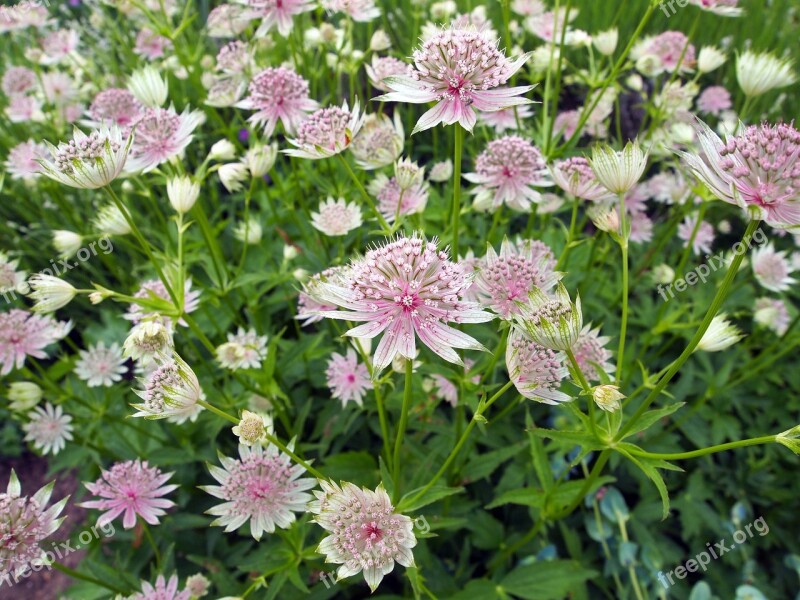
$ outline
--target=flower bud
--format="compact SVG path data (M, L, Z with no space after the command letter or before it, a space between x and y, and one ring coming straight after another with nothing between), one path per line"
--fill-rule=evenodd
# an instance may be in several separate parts
M236 156L236 148L231 142L226 139L222 139L214 144L211 148L208 155L208 159L220 161L231 160Z
M171 205L176 212L183 214L191 210L199 195L200 187L198 183L186 176L180 176L170 179L167 183L167 193Z
M391 47L391 41L387 33L383 29L379 29L374 32L370 41L370 50L374 52L379 52L387 50Z
M36 384L32 382L26 382L14 382L9 385L9 389L7 396L10 401L9 410L16 412L25 412L29 411L39 403L43 396L41 388Z
M597 406L603 410L609 412L618 411L621 407L620 400L625 398L626 396L620 392L618 386L607 384L594 387L592 391L593 399Z

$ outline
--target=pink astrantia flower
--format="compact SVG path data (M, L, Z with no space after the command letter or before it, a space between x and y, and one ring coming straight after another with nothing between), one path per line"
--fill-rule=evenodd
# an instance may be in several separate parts
M800 198L796 192L800 187L800 132L791 125L786 124L750 126L741 134L723 141L704 123L699 121L698 136L701 150L699 154L679 152L697 178L707 185L717 198L746 210L753 210L757 218L776 228L785 228L800 224Z
M51 65L61 62L77 49L80 40L79 34L76 30L66 29L59 29L48 33L41 40L41 46L43 54L40 58L40 64Z
M378 209L384 217L388 223L392 223L399 214L405 216L422 212L426 207L429 195L429 184L422 179L403 191L394 176L390 178L383 174L379 174L370 183L368 187L369 192L378 199Z
M333 398L340 399L344 408L349 401L355 401L359 406L363 405L363 397L367 391L372 389L373 385L366 365L360 363L354 350L350 347L345 356L334 352L327 364L326 373L328 387L330 388Z
M94 483L84 482L85 488L100 499L80 503L81 507L105 511L97 520L98 526L103 526L111 522L123 513L123 528L128 529L135 527L137 515L150 525L159 525L159 517L166 514L165 510L175 505L171 500L162 497L179 487L173 484L163 485L172 477L173 473L164 473L156 467L150 467L146 461L136 460L115 463L110 469L102 471L101 476Z
M39 160L43 159L47 154L47 147L30 139L28 141L19 143L10 150L7 159L4 164L6 170L13 179L22 179L29 180L38 177L42 168Z
M337 310L337 306L322 301L317 295L320 284L325 281L330 281L343 286L348 280L346 274L349 270L349 265L330 268L313 275L303 286L298 298L298 313L295 319L302 320L302 327L320 321L323 317L323 313L330 312Z
M368 22L375 19L381 15L381 11L375 4L375 0L322 0L321 4L323 8L332 13L343 13L347 15L355 22Z
M533 86L501 88L522 66L531 54L527 54L510 61L497 47L497 41L490 40L484 31L454 28L439 30L424 41L413 53L414 65L409 67L409 75L388 77L382 81L391 91L377 99L385 101L420 103L437 102L436 106L426 112L418 121L412 133L428 129L440 123L447 125L457 123L471 132L476 122L476 111L494 111L532 102L520 96L531 90Z
M770 291L779 292L786 291L797 281L789 275L792 271L792 266L786 255L786 251L777 252L771 242L766 245L753 250L751 261L754 275L759 284Z
M739 0L691 0L691 3L699 7L703 10L722 16L731 17L737 17L741 15L743 11L743 9L737 5Z
M298 465L292 465L289 456L281 452L270 443L266 447L239 445L239 459L218 455L223 468L209 464L210 473L220 485L200 486L205 492L224 501L205 512L218 517L210 525L215 526L224 526L226 532L234 531L249 522L253 539L260 540L264 532L273 534L276 526L286 530L296 519L294 512L305 512L306 503L313 497L306 491L316 486L316 479L300 477L306 470Z
M29 121L36 117L42 117L41 109L42 103L38 98L32 96L20 95L16 95L11 97L5 112L10 122L16 123Z
M140 30L136 37L134 49L134 53L150 60L154 60L163 57L166 50L172 47L172 42L167 38L156 33L146 27Z
M520 124L527 118L533 115L533 111L531 107L527 105L503 109L492 112L482 112L478 114L479 122L493 128L496 133L501 134L508 130L516 130L518 127L518 120Z
M544 187L553 185L542 153L530 142L518 136L506 136L489 143L486 148L477 158L475 164L475 172L465 174L464 178L478 186L471 192L476 195L475 204L478 209L496 209L504 203L516 210L528 212L532 203L537 203L541 198L541 194L533 187Z
M147 108L135 122L134 127L135 134L128 161L126 165L126 171L133 173L138 172L147 172L170 159L181 154L193 139L193 131L206 119L201 111L191 111L187 108L180 115L172 108Z
M230 42L222 47L217 54L216 59L216 64L218 69L229 74L239 74L250 70L252 66L254 50L245 42L240 40L236 40Z
M68 496L47 509L55 481L45 485L32 496L21 496L21 485L15 472L12 468L6 492L0 494L0 577L4 579L26 571L29 576L32 561L45 560L45 552L39 544L58 529L66 517L57 518L67 503Z
M629 219L631 230L629 240L634 243L642 243L649 242L652 238L654 225L652 219L643 211L631 212Z
M287 37L292 29L294 16L316 9L316 4L315 0L242 0L248 8L248 12L253 18L262 19L256 32L255 37L263 37L275 26L281 36Z
M100 386L109 387L122 379L122 375L126 373L127 369L124 365L126 358L124 358L119 344L113 343L107 347L103 341L79 352L80 359L76 362L75 372L79 379L86 381L89 387L95 387Z
M698 255L711 252L711 246L715 237L714 225L702 220L692 241L692 249L694 254ZM678 227L678 236L684 243L684 247L687 247L697 224L697 216L688 216Z
M364 123L365 115L361 115L357 98L351 111L346 101L342 107L329 107L318 110L308 117L298 128L296 138L286 140L296 148L282 150L290 156L315 160L330 157L340 153L348 148Z
M722 86L712 86L707 88L701 93L696 102L699 113L709 114L714 116L718 116L724 111L729 110L732 106L731 96L727 89Z
M36 73L27 67L12 66L7 69L3 75L0 87L5 95L11 97L28 93L35 88L37 81Z
M213 38L224 38L235 37L244 31L248 26L253 17L248 7L236 4L221 4L209 12L206 25L209 36Z
M50 315L36 315L20 309L14 309L0 314L0 375L7 375L14 368L18 369L23 367L26 357L44 359L48 356L44 351L45 347L65 337L71 327L70 323L56 321Z
M346 310L320 313L325 317L365 323L345 333L353 337L370 339L384 333L373 357L374 375L390 364L397 353L408 361L416 357L416 337L438 355L449 362L463 364L455 348L485 350L477 340L451 327L447 323L479 323L491 320L494 316L483 311L477 303L463 301L462 296L470 284L461 265L450 261L447 251L438 249L436 240L428 241L415 234L411 237L399 237L369 251L364 257L353 262L342 283L328 280L319 284L314 293L320 301L336 305Z
M271 137L279 120L288 134L293 135L308 113L317 109L319 103L309 98L309 85L307 81L291 69L279 67L266 69L256 75L249 85L248 96L236 104L237 108L258 111L247 120L258 126L263 125L265 137Z
M695 47L689 41L686 35L678 31L667 31L656 36L646 38L637 43L631 54L634 60L646 55L651 55L658 58L663 69L669 72L692 72L696 62L696 54Z
M155 586L145 581L142 582L142 590L131 596L128 600L190 600L192 594L188 589L178 592L179 579L177 575L173 574L167 581L162 574L157 577Z
M555 271L556 262L552 251L543 241L525 240L515 245L506 238L502 243L499 256L491 246L487 246L487 252L474 282L480 302L505 319L520 312L518 303L527 301L528 295L535 286L546 292L553 288L560 279L562 274Z
M320 542L317 551L325 555L327 562L341 565L337 571L337 578L341 579L361 572L373 593L384 577L393 570L395 562L406 567L414 566L414 558L411 550L417 542L413 532L413 521L408 517L397 513L381 483L374 491L344 482L340 486L328 481L319 481L323 491L315 491L316 500L309 504L308 510L316 516L312 519L330 534Z
M564 353L548 349L531 340L514 326L509 334L506 350L506 363L510 378L519 393L524 397L547 404L555 404L572 400L570 396L558 390L559 386L568 374L568 370L564 363L565 357Z
M389 77L406 74L408 66L405 62L393 57L379 57L374 54L370 64L365 64L365 69L370 82L375 88L382 91L389 92L390 88L385 84L383 80Z
M326 201L321 202L317 212L311 212L311 223L314 228L329 236L342 236L362 225L362 217L361 210L355 202L348 203L342 198L335 200L329 196Z
M574 157L555 163L551 168L551 175L556 185L569 194L577 198L592 201L601 201L610 199L615 196L598 181L587 159L583 157Z
M579 367L588 381L601 381L600 370L610 375L617 369L610 361L612 354L605 346L610 340L609 336L599 336L600 328L593 328L590 322L582 328L576 341L573 345L572 350Z
M134 295L135 298L146 299L158 298L163 300L170 301L170 297L168 292L162 281L158 279L154 279L143 282L138 290ZM199 305L199 301L200 291L192 291L192 279L186 279L184 286L184 312L188 314L195 311ZM159 317L158 313L150 312L137 304L131 304L125 315L126 319L132 321L135 325L147 318ZM161 317L170 330L172 327L172 319L165 317ZM188 326L182 318L177 323L183 326Z
M786 332L790 323L790 317L785 302L781 300L764 297L756 299L754 306L754 319L757 323L770 329L780 336L783 336Z
M392 164L401 156L405 142L404 131L398 110L394 112L394 120L385 115L371 114L366 117L360 132L354 139L350 148L358 167L365 170L378 169Z
M123 88L109 88L97 94L89 107L88 114L93 123L128 127L139 119L144 109L131 92Z

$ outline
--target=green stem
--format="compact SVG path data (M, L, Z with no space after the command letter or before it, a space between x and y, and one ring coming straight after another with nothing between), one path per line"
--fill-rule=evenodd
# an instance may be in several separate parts
M157 570L161 571L161 555L157 545L147 524L148 523L143 522L143 531L148 541L154 552L154 555L156 560Z
M571 249L571 245L574 239L577 220L578 206L579 201L576 197L573 201L573 205L567 241L564 250L559 258L555 268L557 272L567 265L566 260Z
M126 595L126 591L88 575L85 575L62 564L57 562L51 562L50 566L74 579L91 583L118 594Z
M713 446L692 451L680 453L652 453L642 450L629 449L627 451L634 455L652 459L669 460L683 460L701 457L706 455L725 451L743 447L768 444L775 442L777 435L769 435L756 438L752 438Z
M624 435L658 397L681 367L697 347L713 319L716 315L725 299L744 258L745 252L743 251L735 255L727 271L724 279L698 329L683 352L659 381L642 403L631 419L623 426L615 437L616 442L623 439ZM756 220L750 220L742 240L742 244L747 244L758 227L760 222Z
M385 219L379 211L361 182L344 156L341 153L336 155L344 166L349 175L356 185L362 197L375 215L382 229L386 232L392 231Z
M491 379L495 367L498 361L500 356L504 351L510 328L509 326L502 331L500 340L497 347L492 355L489 363L481 379L480 384L484 384Z
M452 224L452 250L451 255L453 260L457 261L459 256L459 229L461 205L461 168L463 145L463 135L464 131L460 124L455 125L454 161L453 186L454 184L453 195L452 212L451 216Z
M593 435L598 438L595 419L594 404L595 404L592 395L591 388L580 367L574 355L573 351L570 348L566 353L575 373L584 392L588 396L589 416L590 427Z
M392 462L394 485L394 500L395 504L399 500L401 467L400 458L400 452L407 424L408 416L411 406L413 371L413 359L406 359L404 393L400 419L396 435Z
M628 234L626 209L625 206L625 193L619 194L620 200L620 218L621 235L620 244L622 255L622 309L620 335L618 344L617 365L615 377L617 385L619 385L622 377L622 370L624 363L624 355L627 330L629 293Z

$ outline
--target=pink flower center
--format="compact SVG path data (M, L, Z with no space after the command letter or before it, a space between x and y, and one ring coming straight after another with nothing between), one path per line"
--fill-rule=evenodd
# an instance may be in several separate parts
M363 539L373 542L378 542L383 538L383 533L376 522L371 522L362 524L362 533Z

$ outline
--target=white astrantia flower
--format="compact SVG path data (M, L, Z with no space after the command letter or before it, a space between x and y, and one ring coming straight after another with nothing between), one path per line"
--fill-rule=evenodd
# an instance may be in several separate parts
M647 163L648 156L641 148L638 142L628 142L622 151L615 151L608 146L598 147L593 148L592 157L590 164L593 171L599 182L607 189L616 194L622 194L628 192L637 184L643 173Z
M54 406L48 402L44 407L36 407L28 416L29 421L22 426L26 434L25 441L32 442L35 448L41 450L43 454L58 454L65 446L65 442L73 439L72 433L73 429L71 423L72 417L64 414L61 406Z
M232 433L239 438L239 443L247 446L251 446L264 440L265 424L263 417L248 410L243 410L239 424L232 428Z
M83 242L83 237L79 234L66 230L52 230L53 240L53 245L59 253L59 257L63 259L73 256L81 247Z
M747 97L756 97L762 95L772 90L792 85L797 81L797 77L792 68L793 64L791 60L779 58L769 53L757 53L751 50L747 50L738 56L736 66L737 79L740 87Z
M186 176L171 177L167 182L167 194L171 205L175 211L182 214L188 212L194 205L199 195L200 189L200 185L190 177Z
M218 171L221 182L228 192L233 193L241 190L243 186L243 182L250 177L249 171L246 165L240 162L235 162L231 163L227 163L221 166Z
M173 351L170 355L161 355L156 358L157 368L143 381L144 389L134 391L145 402L131 405L138 410L133 416L149 419L169 418L174 421L180 423L188 419L195 420L202 407L198 404L198 400L203 400L205 396L194 372L180 356Z
M361 210L355 202L348 203L342 198L335 200L329 196L326 201L321 202L317 212L311 212L312 226L326 235L331 236L342 236L359 227L363 221Z
M257 217L251 214L246 221L242 221L238 223L233 232L235 238L249 245L255 245L260 243L263 233L262 227Z
M39 274L35 274L28 281L29 284L33 291L28 296L36 302L32 309L35 312L52 312L68 304L75 296L77 292L76 288L64 280L50 275Z
M116 204L110 203L99 209L97 214L93 221L94 228L99 232L105 235L115 235L119 236L129 234L131 231L130 225L124 215Z
M709 326L695 350L696 351L715 352L723 350L738 342L744 335L739 328L729 322L726 313L721 313L714 317Z
M700 73L708 73L713 71L720 67L726 62L727 58L726 54L724 52L713 46L706 47L702 47L699 52L697 62L697 68Z
M132 328L123 345L124 356L145 364L149 363L152 359L161 354L168 354L173 345L173 339L171 329L158 319L148 319L140 322Z
M13 382L9 384L7 395L9 402L8 409L15 412L22 412L29 411L39 403L43 396L42 389L36 384L32 382L23 381L19 382Z
M534 288L529 294L528 303L519 302L519 313L512 314L516 324L523 329L531 339L540 345L553 350L562 351L570 351L580 335L583 324L580 297L573 303L563 283L558 282L555 298L546 294L538 288Z
M86 381L89 387L95 387L99 386L110 387L115 383L121 381L123 374L128 370L124 365L126 360L118 343L113 343L107 347L103 341L79 352L80 359L76 362L75 373L80 379Z
M131 76L128 85L128 89L140 103L148 107L153 108L162 107L166 102L168 97L169 91L168 83L166 78L162 79L157 68L148 66L140 70L134 72Z
M83 189L96 189L106 186L120 175L125 165L133 139L132 133L123 134L122 130L116 126L104 127L86 134L75 128L71 141L59 143L58 148L45 141L52 156L51 160L41 159L42 173L48 177L71 187Z
M618 44L619 33L617 28L612 28L612 29L596 34L592 37L592 43L599 53L605 56L612 56Z
M596 405L603 410L609 412L615 412L621 408L620 400L624 399L626 396L619 391L619 387L615 385L607 384L594 387L592 391L592 396Z
M248 168L252 177L264 177L273 167L277 157L278 147L276 143L267 145L257 144L246 151L243 162Z

